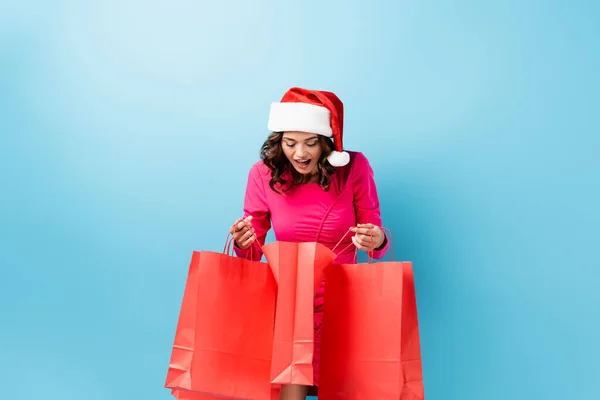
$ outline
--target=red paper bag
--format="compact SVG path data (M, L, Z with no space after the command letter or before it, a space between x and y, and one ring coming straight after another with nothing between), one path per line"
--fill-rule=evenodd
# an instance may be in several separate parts
M224 397L217 397L194 392L176 389L173 389L172 392L173 397L178 400L222 400ZM271 396L270 400L279 400L280 389L273 387L271 391Z
M314 305L315 293L322 281L326 271L337 255L320 243L307 243L275 242L263 246L263 252L272 269L278 284L278 288L271 371L271 382L276 385L292 384L313 385L314 324Z
M326 400L361 400L365 399L390 400L423 400L424 396L417 311L412 266L412 262L381 262L374 263L334 265L328 273L324 301L319 399Z
M174 396L183 399L207 400L214 398L270 400L272 388L270 381L270 373L277 285L268 263L252 261L216 252L202 251L193 253L190 265L165 386L171 389Z

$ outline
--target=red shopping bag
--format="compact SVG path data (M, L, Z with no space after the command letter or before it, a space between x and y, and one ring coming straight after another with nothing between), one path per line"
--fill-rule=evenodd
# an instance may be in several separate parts
M269 400L271 395L270 373L277 285L272 272L268 264L228 255L229 249L221 253L207 251L193 252L184 293L165 386L171 389L174 396L183 399L207 400L214 398Z
M364 399L391 400L424 400L424 395L417 310L412 266L412 262L382 262L372 263L370 257L368 263L335 265L328 271L324 302L323 323L321 335L322 350L321 354L319 398L325 400L360 400Z
M173 388L172 393L173 397L177 400L222 400L224 397L217 397L200 393L189 391L174 389ZM270 400L279 400L280 388L273 387L271 391L271 395Z
M326 270L336 258L336 254L323 245L315 242L304 243L274 242L263 246L263 252L272 269L278 284L278 291L273 346L271 373L271 382L276 385L292 384L313 385L314 310L315 293L322 281Z

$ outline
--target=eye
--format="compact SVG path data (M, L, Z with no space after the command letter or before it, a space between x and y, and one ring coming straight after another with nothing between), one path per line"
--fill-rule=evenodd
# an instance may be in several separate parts
M319 143L315 141L316 142L312 142L306 144L310 147L314 147Z
M290 142L286 141L285 143L287 147L294 147L295 143L294 142Z

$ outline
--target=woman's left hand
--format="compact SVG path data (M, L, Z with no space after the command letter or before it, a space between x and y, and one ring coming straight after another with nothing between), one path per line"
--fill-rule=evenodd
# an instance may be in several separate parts
M357 248L364 251L370 252L381 247L385 240L385 235L381 228L373 224L368 223L366 224L359 224L355 227L351 228L351 231L356 233L352 238L352 241Z

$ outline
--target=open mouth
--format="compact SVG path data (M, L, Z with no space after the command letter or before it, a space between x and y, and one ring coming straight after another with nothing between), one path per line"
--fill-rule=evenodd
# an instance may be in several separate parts
M310 159L306 160L305 159L301 160L295 159L295 164L297 165L299 169L308 169L311 163L311 161Z

